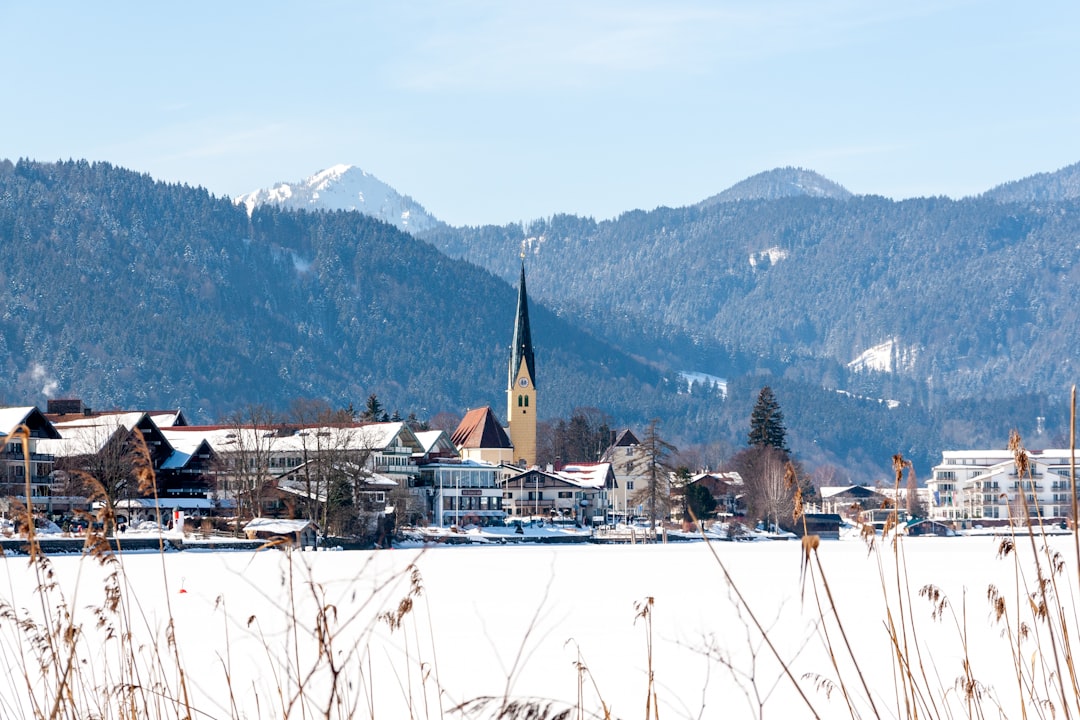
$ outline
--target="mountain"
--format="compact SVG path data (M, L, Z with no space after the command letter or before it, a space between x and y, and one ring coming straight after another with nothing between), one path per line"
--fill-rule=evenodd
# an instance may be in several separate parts
M293 183L279 183L268 189L260 189L235 198L236 203L246 208L250 215L257 206L272 205L285 209L346 210L357 211L388 223L406 232L417 232L432 229L440 222L409 196L402 195L381 180L357 167L341 164L321 171L304 180Z
M164 184L105 163L69 162L56 164L0 161L0 364L7 377L0 403L41 405L48 396L80 397L91 407L181 408L199 422L210 422L254 403L285 411L293 400L317 398L339 408L360 408L373 392L387 409L424 418L490 403L500 415L505 407L508 354L516 307L516 288L476 266L450 258L396 228L356 212L300 213L266 205L247 211L200 188ZM658 370L595 338L533 301L531 316L538 360L538 386L544 393L540 411L551 416L568 415L575 406L603 405L613 414L641 421L644 408L678 415L691 398L664 390Z
M1033 448L1067 436L1066 402L1080 355L1080 201L1065 196L1077 167L1027 180L1028 197L1056 197L1055 201L1004 202L990 196L954 200L938 197L896 201L874 196L758 196L748 191L739 202L707 201L691 207L631 211L606 221L562 215L518 225L436 229L421 235L441 250L512 279L517 248L526 247L532 292L553 310L617 346L673 371L755 379L760 383L797 382L801 411L786 414L804 435L800 452L839 441L814 413L829 404L812 387L929 412L938 447L1004 447L1010 425L1024 433ZM786 170L751 178L761 188L791 174ZM856 430L839 414L829 413L848 435Z
M1068 201L1080 198L1080 162L1051 173L1040 173L1023 179L1002 184L984 193L984 198L1003 203L1043 203Z
M718 194L701 201L699 207L706 207L720 203L754 200L774 200L791 197L813 197L838 199L842 200L851 197L851 193L840 185L812 171L799 168L785 167L760 173L738 183Z
M436 224L416 237L358 212L298 212L269 204L246 208L197 188L165 184L105 163L0 163L0 367L8 378L0 402L22 405L53 396L80 396L92 407L180 407L197 421L212 421L255 402L286 410L294 400L318 397L337 407L360 407L371 392L389 409L426 418L488 404L502 410L520 250L525 246L542 420L566 419L575 408L596 408L615 427L640 427L658 417L666 439L691 452L684 462L715 467L745 442L749 414L761 385L770 384L784 411L790 445L808 469L827 468L832 482L888 479L892 455L900 452L924 473L945 448L1003 447L1013 427L1031 448L1060 444L1069 424L1064 396L1080 346L1080 314L1076 314L1080 206L1003 203L984 198L893 201L878 197L784 197L630 212L603 223L564 214L527 224L460 228Z
M1059 201L1054 206L1006 204L983 199L920 198L898 202L870 195L838 199L803 196L627 213L606 222L560 215L521 226L437 229L423 236L445 252L512 279L515 248L527 247L534 293L557 312L580 319L585 327L619 346L632 347L642 326L692 338L699 347L718 346L761 357L785 359L805 378L845 390L862 367L866 352L887 344L892 362L869 366L892 371L884 375L906 386L900 400L939 394L944 398L1003 397L1017 390L1063 396L1075 378L1080 348L1080 285L1076 282L1080 267L1080 201ZM698 365L678 369L725 375L698 361ZM664 362L689 362L685 346L672 357ZM658 353L634 346L643 356L662 361Z

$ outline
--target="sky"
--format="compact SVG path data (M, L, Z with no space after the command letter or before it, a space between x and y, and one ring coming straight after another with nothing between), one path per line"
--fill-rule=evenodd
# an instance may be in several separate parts
M789 165L813 170L857 193L892 197L975 195L998 184L1080 162L1079 50L1080 3L932 0L886 3L861 0L700 0L531 3L475 0L386 3L338 1L236 3L0 2L1 64L0 159L103 161L231 197L283 181L295 182L338 163L360 166L453 225L504 224L569 213L605 219L629 210L693 204L759 172Z

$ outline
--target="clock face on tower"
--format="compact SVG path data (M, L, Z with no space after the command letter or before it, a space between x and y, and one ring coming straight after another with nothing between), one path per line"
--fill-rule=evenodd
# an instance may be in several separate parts
M529 382L528 378L523 377L519 379L519 385L523 388L527 387L529 384Z

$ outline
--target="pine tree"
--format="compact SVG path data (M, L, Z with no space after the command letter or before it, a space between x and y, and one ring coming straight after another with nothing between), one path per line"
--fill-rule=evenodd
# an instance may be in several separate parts
M785 455L790 452L787 446L783 414L772 390L769 386L763 386L759 394L750 418L750 431L748 437L748 444L753 447L772 447L782 451Z

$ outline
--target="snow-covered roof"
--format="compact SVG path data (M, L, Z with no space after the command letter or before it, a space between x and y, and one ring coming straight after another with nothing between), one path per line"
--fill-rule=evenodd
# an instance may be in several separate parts
M403 433L412 434L403 421L360 425L332 426L305 426L288 429L277 427L266 427L262 428L222 426L191 426L162 429L162 433L175 448L196 448L198 443L193 438L205 439L216 452L225 453L257 448L278 453L294 452L299 453L319 447L335 447L359 449L385 450Z
M144 413L132 412L80 417L69 421L54 423L54 427L60 435L59 439L40 440L38 445L39 451L61 457L87 455L99 452L118 431L130 431L144 418Z
M867 495L876 494L883 495L882 491L862 485L846 485L844 486L822 486L818 488L818 492L821 497L825 499L851 491L856 491Z
M191 453L175 450L161 465L162 469L180 469L186 466L191 457Z
M259 518L255 518L244 526L244 530L248 532L262 532L286 535L292 534L300 532L309 527L314 527L314 523L309 520L291 519Z
M611 463L594 463L567 465L552 474L559 478L584 488L603 488L611 471Z
M712 477L723 481L733 485L742 485L743 481L740 474L736 471L729 471L725 472L708 472L698 473L691 476L690 483L695 483L707 477Z
M147 413L157 426L159 428L171 427L175 425L179 422L184 423L184 417L181 410L174 410L172 411L148 411Z
M445 446L449 449L456 451L448 433L443 430L431 430L427 431L418 431L414 433L420 445L422 453L426 455L431 453L436 447L440 443L440 439L445 438Z
M200 498L172 498L166 496L156 499L152 498L137 498L118 500L115 505L119 509L155 509L155 507L163 509L210 509L215 506L212 500Z
M174 450L186 453L190 455L197 451L202 444L206 437L200 434L176 431L170 428L161 429L162 434L174 449Z
M33 406L27 406L23 407L10 407L0 408L0 436L9 437L19 425L25 424L30 416L36 412L39 412L37 408Z

